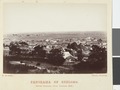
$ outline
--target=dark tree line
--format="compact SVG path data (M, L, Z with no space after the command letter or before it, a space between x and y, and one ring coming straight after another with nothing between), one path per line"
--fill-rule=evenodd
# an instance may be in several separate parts
M90 50L90 55L88 56L88 60L85 62L82 61L83 57L84 57L83 52L83 48L86 47L81 44L77 45L77 43L75 42L72 43L67 45L67 46L65 50L65 51L69 51L68 52L72 54L70 55L74 55L74 51L76 52L75 55L78 59L80 62L79 64L75 66L75 68L80 69L84 68L85 70L85 68L90 69L88 68L97 69L103 69L101 68L106 67L107 59L107 52L105 48L100 47L96 45L92 45L92 50ZM29 55L31 55L44 58L48 59L46 61L49 63L56 65L62 65L64 63L65 59L63 57L63 53L61 52L64 52L60 49L58 49L52 48L48 54L47 52L44 48L46 47L42 45L37 45L37 47L36 45L30 53L33 53ZM10 54L21 55L21 54L22 48L21 50L20 46L29 45L25 42L21 42L17 43L18 42L12 43L14 42L10 43L9 47L10 51Z
M50 54L48 54L48 62L53 64L56 65L62 65L64 63L65 59L64 60L63 55L60 49L52 49L50 52Z
M33 54L34 55L36 55L44 58L45 56L46 58L46 50L44 50L44 48L45 46L36 45L38 46L34 47Z

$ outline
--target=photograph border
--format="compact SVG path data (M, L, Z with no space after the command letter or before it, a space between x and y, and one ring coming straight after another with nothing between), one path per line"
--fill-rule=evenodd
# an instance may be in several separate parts
M0 31L1 29L0 38L0 48L1 46L0 53L0 64L1 62L0 69L0 77L2 80L1 79L0 83L2 87L0 87L1 88L5 90L6 90L10 87L12 87L8 90L17 90L15 89L22 90L20 89L24 90L28 89L31 90L35 90L42 89L47 90L47 89L51 90L56 88L52 87L48 88L46 87L42 87L36 88L32 83L31 85L31 81L48 80L53 82L54 81L59 80L57 81L62 81L71 78L70 80L75 80L79 82L74 87L70 88L70 89L71 90L76 89L80 89L89 90L87 89L97 90L95 89L99 90L103 89L108 90L112 90L112 56L112 23L112 4L111 6L112 1L110 0L90 0L92 1L84 0L50 0L1 0L0 3ZM107 73L103 74L82 74L70 75L66 74L62 75L57 74L57 75L40 74L32 75L34 74L29 74L29 77L28 74L4 74L3 71L3 37L3 29L4 31L3 22L4 24L3 17L4 17L3 13L3 9L4 3L83 3L81 4L87 3L92 4L90 3L99 4L106 4L107 6L107 50ZM7 88L6 86L7 82L9 84ZM22 79L21 81L21 76L24 80L24 83ZM57 89L58 90L63 89L61 88L57 88ZM13 84L15 86L16 84L16 89L14 86L13 88ZM102 85L100 89L99 86L99 85ZM65 89L69 89L69 88L63 88L65 90ZM89 80L91 82L88 82L88 78ZM23 85L26 84L26 86ZM87 83L87 88L86 86ZM60 77L62 78L59 78ZM102 82L99 82L100 81ZM25 87L22 87L23 86Z

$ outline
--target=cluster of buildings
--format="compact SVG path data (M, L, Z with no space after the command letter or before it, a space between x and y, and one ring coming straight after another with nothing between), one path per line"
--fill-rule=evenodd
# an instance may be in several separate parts
M72 54L68 51L64 50L67 49L68 44L70 44L74 42L78 43L76 44L78 45L82 45L82 54L84 55L83 60L87 60L90 53L90 50L92 50L92 45L96 45L102 48L105 48L107 51L107 42L101 39L91 38L93 37L88 37L86 38L81 40L73 38L74 39L64 39L66 40L58 39L48 39L37 41L36 44L34 40L34 44L32 39L30 43L30 40L29 42L21 40L22 41L16 42L21 51L22 56L23 55L26 55L32 52L37 45L43 46L43 48L47 53L51 53L49 52L53 49L60 49L62 51L64 59L66 59L66 61L65 65L69 64L74 62L75 63L78 61L77 52L78 51L70 49L73 54ZM8 47L4 47L4 55L7 56L5 55L9 56L9 45ZM15 42L12 43L15 44Z

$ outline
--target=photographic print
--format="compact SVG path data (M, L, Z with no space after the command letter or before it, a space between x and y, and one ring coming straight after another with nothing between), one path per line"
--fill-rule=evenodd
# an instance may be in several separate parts
M16 74L79 74L84 73L82 74L97 73L107 73L107 29L106 22L107 24L106 11L106 5L86 4L21 4L5 4L4 7L4 24L5 28L3 39L3 73Z
M1 47L0 52L0 84L1 85L0 90L62 90L112 90L112 45L111 10L111 1L109 0L48 0L1 0L0 5L0 31L1 29L0 38L0 43Z

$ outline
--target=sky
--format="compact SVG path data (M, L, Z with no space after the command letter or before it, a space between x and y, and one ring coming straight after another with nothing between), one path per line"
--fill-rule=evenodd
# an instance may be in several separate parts
M97 5L93 4L55 4L5 4L4 7L4 19L4 32L7 33L22 33L41 32L62 32L79 31L106 31L107 18L106 7L106 6L101 4Z

